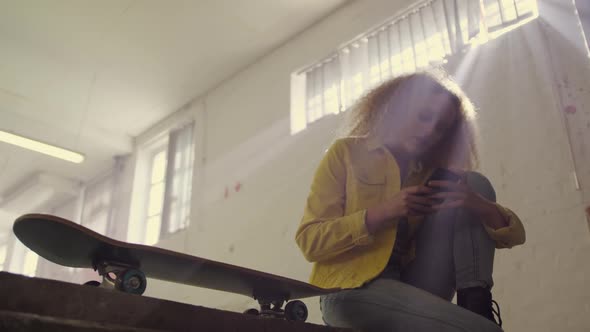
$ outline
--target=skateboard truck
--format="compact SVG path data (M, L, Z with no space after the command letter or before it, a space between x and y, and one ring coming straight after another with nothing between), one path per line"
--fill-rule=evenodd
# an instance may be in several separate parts
M263 294L255 293L254 298L260 303L260 310L254 309L249 309L244 312L246 314L265 317L282 318L292 321L299 321L304 322L308 316L308 311L304 302L297 300L289 301L287 296L277 298L276 296L268 296ZM282 309L283 304L287 301L284 309Z
M102 283L100 284L90 281L85 284L88 285L102 286L106 288L113 288L123 292L140 295L144 293L147 285L147 280L143 272L133 266L124 264L108 262L109 261L101 261L94 264L94 270L98 272L103 279Z

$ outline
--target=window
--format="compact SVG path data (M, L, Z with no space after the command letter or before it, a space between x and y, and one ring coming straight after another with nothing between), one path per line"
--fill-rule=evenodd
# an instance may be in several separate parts
M189 223L192 186L193 162L193 123L170 133L169 140L167 173L167 181L164 204L164 212L162 222L162 233L166 234L170 234L187 227Z
M153 150L150 159L150 165L148 175L148 190L145 219L144 243L152 245L158 242L160 238L185 228L189 225L192 184L193 162L193 131L194 123L190 123L170 132L161 148Z
M151 169L149 182L147 211L146 216L146 228L145 243L150 244L154 244L159 240L163 206L166 175L167 157L166 159L167 150L163 149L154 153L151 162Z
M291 130L293 134L306 128L311 123L327 115L339 113L347 109L369 89L392 77L442 64L449 55L456 54L471 46L483 43L538 17L537 0L432 0L423 2L400 17L395 18L345 45L325 59L292 75L291 100Z
M484 0L483 3L484 4L483 13L484 18L483 23L485 24L488 33L493 33L514 26L520 22L533 17L537 12L537 0Z
M34 277L36 273L38 260L39 256L34 252L30 250L27 250L24 257L23 269L22 273L27 276Z
M4 271L5 269L5 265L7 253L7 246L5 245L1 245L0 248L0 271Z

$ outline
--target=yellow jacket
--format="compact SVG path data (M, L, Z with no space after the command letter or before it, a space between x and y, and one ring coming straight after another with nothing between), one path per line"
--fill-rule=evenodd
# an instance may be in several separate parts
M338 139L326 153L317 170L313 181L301 223L296 233L296 241L307 260L314 263L310 283L323 288L356 288L378 276L386 266L394 245L396 234L396 222L392 220L391 226L374 235L369 234L365 226L365 215L368 208L393 197L401 188L399 167L392 154L376 140L362 137ZM510 210L499 205L499 209L509 221L509 226L495 230L486 227L491 238L495 240L498 248L508 248L525 242L525 229L518 217ZM422 170L412 167L402 187L417 185L425 182L432 170ZM420 224L421 218L409 218L410 228Z

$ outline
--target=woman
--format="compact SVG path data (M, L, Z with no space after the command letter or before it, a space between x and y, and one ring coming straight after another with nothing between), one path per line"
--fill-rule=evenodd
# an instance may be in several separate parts
M492 269L495 248L507 248L524 243L525 235L522 223L512 211L495 203L495 192L487 179L473 170L477 163L473 106L457 85L449 80L425 73L415 73L385 82L370 92L351 110L354 122L348 137L336 141L326 153L316 172L296 240L306 259L314 263L310 282L318 287L346 289L320 298L323 319L328 325L374 331L499 331L492 313ZM435 169L449 169L460 176L460 181L427 181ZM451 303L456 290L458 306Z

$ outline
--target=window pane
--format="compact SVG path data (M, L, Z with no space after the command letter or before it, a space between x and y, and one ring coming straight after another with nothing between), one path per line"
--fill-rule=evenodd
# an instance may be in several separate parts
M517 19L516 6L515 8L514 0L501 0L502 9L502 13L504 22L508 22Z
M183 213L182 218L180 222L180 227L185 228L183 227L187 227L190 222L190 206L185 206L183 210Z
M412 72L416 70L415 63L414 50L414 46L411 40L411 33L410 29L409 20L403 20L400 24L400 31L401 35L400 44L402 48L401 57L402 65L402 69L404 73Z
M38 255L33 252L29 250L28 250L25 255L23 270L23 274L27 276L31 276L31 277L35 276L36 270L37 269Z
M158 153L154 156L152 170L151 178L151 182L152 184L157 182L164 181L165 177L166 167L167 162L166 161L166 150L165 150Z
M428 66L428 48L422 27L421 17L419 14L415 14L409 16L411 31L412 40L414 45L415 57L415 61L418 68L424 68Z
M192 182L191 184L192 178L189 172L187 175L186 173L186 179L187 183L185 187L184 186L184 191L182 195L183 204L185 203L189 203L190 205L190 202L192 194Z
M164 197L165 183L163 182L159 182L151 187L149 196L148 209L148 217L161 213L163 204Z
M537 11L537 2L534 0L518 0L516 1L518 13L519 16L523 16Z
M185 202L190 201L190 195L193 167L193 144L192 135L193 125L191 124L170 134L175 136L171 141L174 142L174 169L167 168L171 173L166 175L166 187L169 193L165 198L166 210L167 215L162 220L168 224L162 226L166 233L174 233L186 226L184 220L185 216L190 212L186 209L182 209ZM320 117L331 109L331 104L336 114L338 109L337 104L337 94L332 92L331 82L335 82L339 77L331 74L339 68L337 62L333 61L326 61L308 72L307 84L309 84L307 93L314 96L306 101L312 107L307 109L309 115Z
M502 25L502 19L500 9L497 0L485 0L484 3L484 8L486 16L486 22L488 26L488 28L491 28Z
M146 229L146 244L151 245L155 244L158 242L160 234L161 220L161 215L155 215L157 216L150 217L147 222Z
M172 199L176 199L180 194L180 189L181 189L180 185L183 178L183 176L184 172L179 172L175 174L174 173L172 184L171 192L173 197L172 198Z
M2 270L6 259L7 249L7 247L5 246L1 246L0 249L0 270Z
M182 159L184 151L176 151L175 155L174 164L174 171L176 171L182 167L183 161Z
M168 228L168 232L172 233L178 230L179 228L179 221L178 208L179 208L177 199L176 201L175 199L170 205L170 216L168 221L169 223Z
M180 214L183 221L189 217L189 208L188 204L186 205L182 205L181 209L180 210Z

